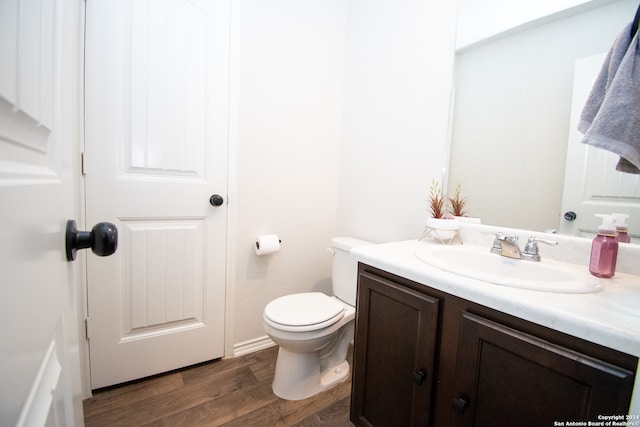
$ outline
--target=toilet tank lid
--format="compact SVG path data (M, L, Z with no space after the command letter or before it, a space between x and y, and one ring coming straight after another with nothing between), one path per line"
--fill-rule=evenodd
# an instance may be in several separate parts
M352 237L334 237L331 241L333 248L340 249L348 252L355 247L362 246L373 245L374 243L356 238Z

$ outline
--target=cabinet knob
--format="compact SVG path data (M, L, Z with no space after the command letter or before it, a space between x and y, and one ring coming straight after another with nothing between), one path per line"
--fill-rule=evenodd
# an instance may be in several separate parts
M455 411L461 414L463 414L465 410L469 405L469 400L462 397L458 397L453 399L452 400L452 406Z
M427 375L421 370L413 370L412 373L413 382L418 385L422 385L422 384L426 378Z

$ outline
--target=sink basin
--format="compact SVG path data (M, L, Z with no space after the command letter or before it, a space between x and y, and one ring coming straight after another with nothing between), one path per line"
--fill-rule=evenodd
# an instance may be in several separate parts
M421 244L414 254L420 260L425 263L449 272L470 278L501 285L548 292L571 293L588 293L600 291L602 287L599 279L589 274L587 267L574 266L570 264L544 259L540 262L536 262L514 259L490 253L489 248L481 248L477 246L456 245L448 246L432 244Z

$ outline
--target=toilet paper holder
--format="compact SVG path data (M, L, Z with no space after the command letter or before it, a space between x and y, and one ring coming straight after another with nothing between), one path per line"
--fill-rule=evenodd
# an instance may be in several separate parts
M275 234L265 235L257 236L254 246L254 248L256 255L260 256L273 254L279 252L280 248L281 239Z
M256 248L257 249L259 250L260 248L260 242L258 241L255 242ZM282 243L282 240L280 239L278 239L278 243Z

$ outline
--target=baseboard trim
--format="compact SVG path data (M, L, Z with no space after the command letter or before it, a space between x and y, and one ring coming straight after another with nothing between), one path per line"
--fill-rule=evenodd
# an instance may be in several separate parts
M266 334L265 336L239 343L233 345L233 357L237 357L257 351L265 349L276 345Z

